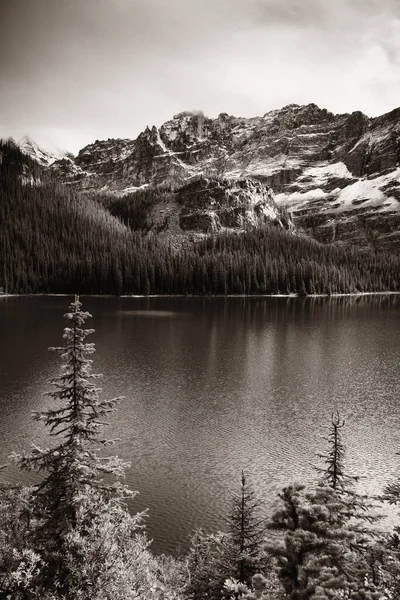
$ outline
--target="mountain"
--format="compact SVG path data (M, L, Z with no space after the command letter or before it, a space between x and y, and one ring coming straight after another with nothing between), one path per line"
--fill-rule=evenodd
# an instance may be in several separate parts
M201 112L181 112L159 127L148 127L135 139L118 139L98 140L82 149L75 157L65 157L54 162L49 168L50 172L64 183L78 190L126 195L148 187L169 186L176 190L201 179L224 181L227 187L250 179L254 187L264 186L264 196L271 187L275 195L274 201L278 207L287 207L297 228L321 242L349 243L372 248L400 248L400 108L376 118L369 118L360 112L336 115L313 104L302 106L292 104L259 117L241 118L222 113L215 119L206 118Z
M116 194L82 193L48 175L48 170L26 155L14 143L0 143L0 254L0 293L9 293L164 294L286 294L343 293L399 290L400 256L385 250L375 253L316 242L305 235L294 235L290 217L274 203L271 189L253 179L220 180L199 177L176 189L149 186L123 196Z
M73 159L73 155L65 151L55 148L51 150L46 150L41 147L28 136L24 136L17 144L23 153L29 156L42 166L49 166L57 160L60 160L69 157Z

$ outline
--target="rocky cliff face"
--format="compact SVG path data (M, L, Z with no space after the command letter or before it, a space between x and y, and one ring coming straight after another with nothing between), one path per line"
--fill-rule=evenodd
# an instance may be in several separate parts
M250 179L264 197L273 188L277 205L288 207L297 226L320 241L349 242L371 247L400 247L400 108L378 118L369 118L359 112L337 116L311 103L306 106L290 105L255 118L239 118L223 113L215 119L206 118L202 113L182 112L159 127L146 128L135 140L125 139L98 141L82 149L75 158L68 157L55 162L48 168L64 182L83 190L100 190L123 194L145 186L170 185L177 189L186 186L199 179L218 178L235 184L240 198L241 181ZM213 212L218 219L208 226L214 228L233 217ZM193 221L188 217L180 221L184 230Z
M245 229L259 226L266 223L271 223L289 230L293 228L291 220L279 209L274 200L272 190L256 181L245 179L230 182L226 180L221 180L201 178L180 188L175 196L179 209L176 213L179 217L179 226L184 231L196 231L204 233L212 233L232 229Z

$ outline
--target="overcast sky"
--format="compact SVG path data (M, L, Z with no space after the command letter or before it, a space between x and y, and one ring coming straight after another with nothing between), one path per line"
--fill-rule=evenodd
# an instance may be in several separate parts
M160 125L181 110L203 110L207 116L215 117L221 112L242 116L260 115L290 103L303 104L313 102L334 112L361 110L372 117L400 106L400 0L0 0L0 136L12 136L17 140L26 133L42 144L58 146L75 152L90 141L112 137L135 137L148 125Z

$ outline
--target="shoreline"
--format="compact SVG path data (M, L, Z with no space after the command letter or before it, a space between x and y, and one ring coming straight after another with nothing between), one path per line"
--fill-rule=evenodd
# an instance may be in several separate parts
M330 298L353 297L376 296L385 296L400 295L400 291L380 291L376 292L337 293L327 294L306 294L302 295L298 294L227 294L158 294L140 295L130 294L132 295L123 294L119 296L112 294L77 294L81 297L92 298L122 298L126 299L133 298L222 298L304 298ZM30 293L28 294L0 294L0 299L5 298L44 297L73 297L74 293Z

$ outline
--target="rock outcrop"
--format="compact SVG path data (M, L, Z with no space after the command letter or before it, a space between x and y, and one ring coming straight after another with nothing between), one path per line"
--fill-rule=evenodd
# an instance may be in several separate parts
M182 207L179 212L179 222L181 229L207 233L220 231L224 229L245 229L251 227L256 227L266 223L272 223L290 230L293 226L291 220L285 217L274 201L272 190L256 181L246 179L233 182L210 179L199 179L180 188L177 194L177 202Z

